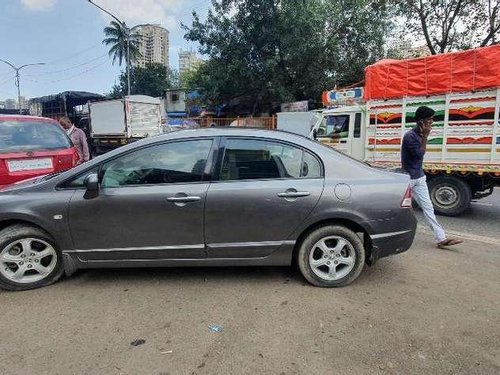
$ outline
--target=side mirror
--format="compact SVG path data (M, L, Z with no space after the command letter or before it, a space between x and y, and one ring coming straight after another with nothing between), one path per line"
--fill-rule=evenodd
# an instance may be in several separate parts
M84 181L84 184L88 192L95 192L99 191L99 181L97 173L92 173L87 176Z

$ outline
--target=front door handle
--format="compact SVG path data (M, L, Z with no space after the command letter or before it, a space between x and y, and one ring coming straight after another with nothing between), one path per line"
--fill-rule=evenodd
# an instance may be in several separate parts
M310 195L310 192L304 191L296 191L291 189L284 192L278 193L278 197L287 198L294 198L305 197Z
M167 198L167 201L175 203L185 203L196 202L201 200L201 197L197 196L177 196L173 197Z

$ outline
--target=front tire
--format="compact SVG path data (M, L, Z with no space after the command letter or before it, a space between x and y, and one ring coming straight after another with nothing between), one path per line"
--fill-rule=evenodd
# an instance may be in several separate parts
M298 263L300 271L307 281L313 285L321 287L340 287L345 286L351 283L358 277L362 270L365 262L365 250L361 239L351 230L343 226L333 225L320 227L309 234L302 243L298 253Z
M428 183L429 192L436 214L444 216L458 216L470 207L472 196L471 187L463 181L455 177L439 176L431 179Z
M61 252L57 247L52 237L42 230L28 225L13 225L0 231L0 287L4 289L15 291L33 289L49 285L57 281L62 275L64 271Z

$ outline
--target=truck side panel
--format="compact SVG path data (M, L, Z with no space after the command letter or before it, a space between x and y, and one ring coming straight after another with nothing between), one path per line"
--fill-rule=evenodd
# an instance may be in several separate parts
M434 119L433 129L429 137L425 161L425 168L429 170L445 170L463 167L473 171L483 168L487 169L496 166L500 172L500 138L498 122L499 114L499 90L464 94L453 94L444 96L413 98L408 98L400 100L373 102L368 103L366 151L366 158L368 162L399 163L401 142L405 132L415 126L414 114L417 108L422 105L427 105L436 111Z
M122 100L110 100L99 102L89 103L89 112L91 131L91 137L95 138L112 136L119 137L125 137L127 133L125 119L124 104Z
M159 134L161 131L161 122L160 103L156 104L127 101L126 115L129 133L128 138L141 138Z

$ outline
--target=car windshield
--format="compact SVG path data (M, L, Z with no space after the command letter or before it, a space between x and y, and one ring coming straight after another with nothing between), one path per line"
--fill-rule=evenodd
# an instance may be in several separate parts
M39 121L25 121L5 120L0 122L0 153L6 153L28 151L39 151L46 150L63 149L71 147L71 143L61 127L51 123Z

